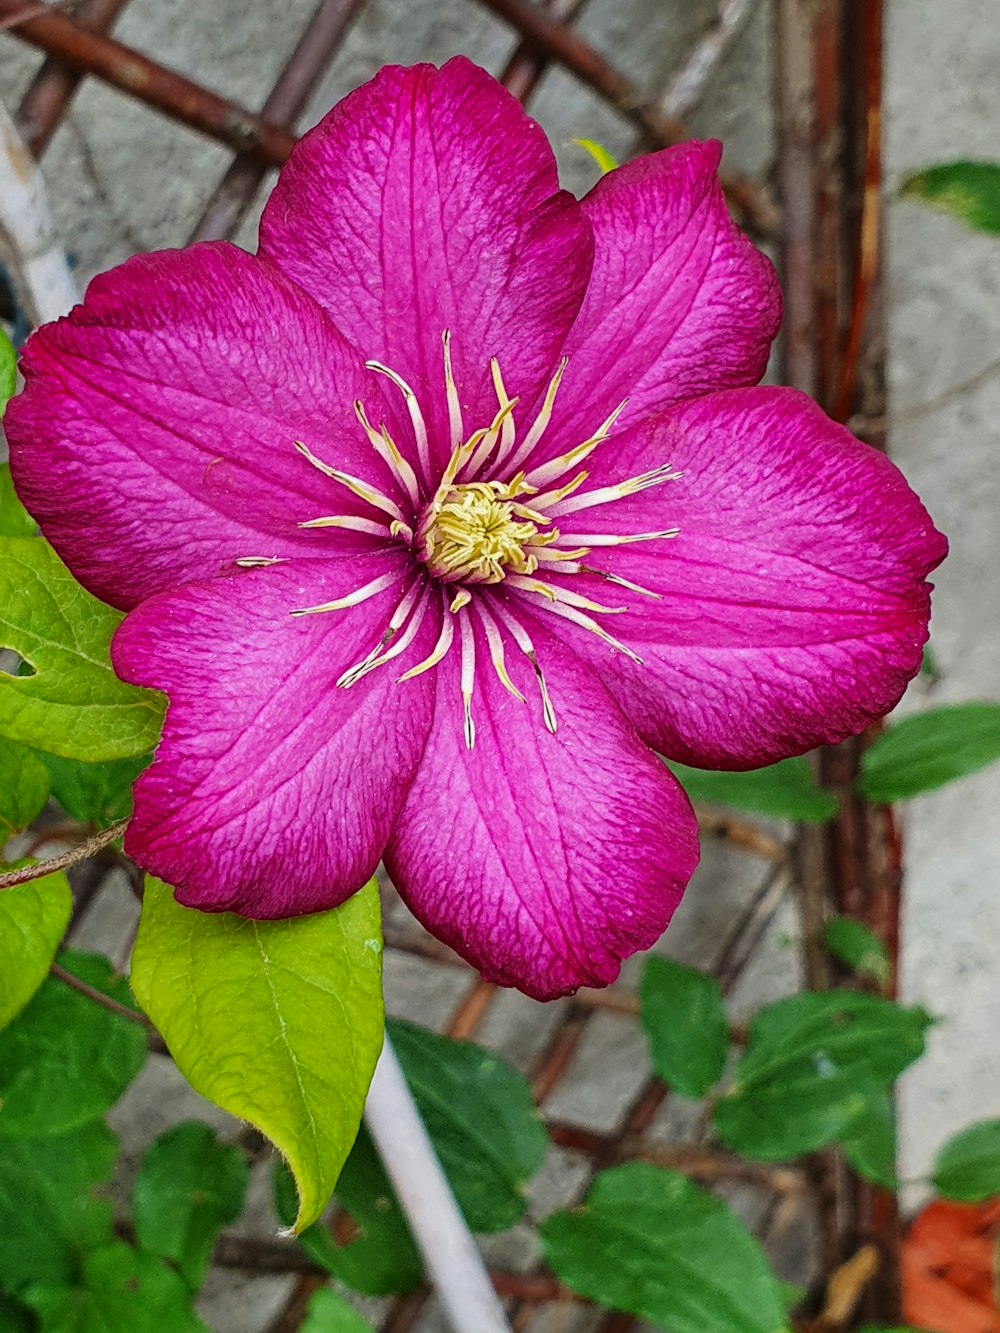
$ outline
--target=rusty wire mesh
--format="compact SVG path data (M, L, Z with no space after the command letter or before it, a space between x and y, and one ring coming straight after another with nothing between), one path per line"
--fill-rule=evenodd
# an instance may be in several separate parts
M866 1244L875 1244L880 1262L874 1279L859 1288L856 1315L897 1320L897 1224L893 1198L854 1179L834 1154L820 1154L799 1168L756 1166L734 1158L711 1140L705 1109L672 1096L650 1072L637 1016L635 959L617 985L545 1007L484 983L446 948L421 931L387 885L384 896L389 1007L456 1036L484 1040L528 1073L557 1149L549 1197L534 1200L535 1207L580 1197L593 1171L636 1157L677 1168L720 1191L755 1228L784 1277L810 1288L814 1316L822 1315L825 1278ZM877 298L881 0L775 0L768 6L777 60L773 99L779 154L770 181L727 174L726 189L736 218L778 255L787 296L781 377L808 391L860 433L882 418L883 351ZM818 938L830 910L848 911L867 921L896 953L900 852L891 813L861 805L849 792L862 740L822 756L823 776L841 798L841 812L830 828L801 836L701 810L706 865L661 948L676 958L714 971L729 999L737 1026L754 1004L804 982L821 988L836 980ZM191 240L233 237L250 213L270 170L281 165L295 142L295 123L369 0L321 0L257 112L213 91L109 35L129 0L79 0L74 4L0 0L0 28L46 53L16 111L20 129L36 157L44 156L82 80L92 77L214 140L233 154L191 231ZM500 79L528 105L549 69L566 70L631 129L635 153L685 138L684 119L753 10L756 0L721 0L716 20L699 34L664 89L642 89L573 27L584 0L478 0L512 35ZM508 1298L514 1328L529 1333L623 1333L640 1325L630 1317L589 1311L542 1269L528 1234L486 1242L496 1286ZM216 1264L257 1273L292 1273L296 1278L270 1328L281 1333L298 1328L309 1295L323 1277L290 1245L239 1236L221 1238ZM384 1333L427 1327L428 1290L377 1308ZM78 935L113 863L100 857L75 876ZM332 1223L339 1239L350 1236L350 1221ZM847 1327L817 1318L811 1329Z

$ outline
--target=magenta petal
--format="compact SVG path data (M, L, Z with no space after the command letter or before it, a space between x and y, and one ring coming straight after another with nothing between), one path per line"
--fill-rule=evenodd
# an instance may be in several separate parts
M319 307L271 266L224 243L134 258L92 282L83 305L30 338L22 362L27 389L11 402L5 420L16 484L41 528L80 581L104 600L124 608L180 583L211 576L233 559L254 556L288 556L346 543L343 534L298 531L298 522L333 512L365 512L361 502L309 465L292 446L300 439L316 453L385 487L393 484L354 418L352 401L362 395L376 419L384 401L371 375Z
M456 377L465 410L467 432L488 424L497 409L489 372L490 357L498 357L508 392L529 404L547 380L583 296L593 254L590 229L575 198L559 190L554 156L541 129L489 75L458 56L443 66L388 67L343 101L299 143L281 174L261 221L261 251L314 296L365 356L383 361L405 378L428 406L434 446L446 457L449 450L442 372L442 332L450 329Z
M566 443L585 438L625 398L629 401L620 423L634 422L674 402L711 391L756 383L763 372L781 317L781 296L771 264L731 221L716 172L721 151L719 144L692 142L634 160L604 177L581 204L594 230L595 258L587 296L565 348L570 364L561 392L550 443Z
M854 734L892 708L919 667L927 630L930 586L924 580L946 553L946 543L894 464L829 419L810 400L792 390L759 388L705 396L611 441L592 469L591 483L597 488L669 462L683 475L679 479L559 521L566 531L637 533L679 527L677 538L595 550L590 563L656 592L658 601L592 581L591 594L630 608L612 627L644 660L640 667L579 632L573 646L605 673L606 682L649 743L670 757L705 766L752 767Z
M383 556L296 562L199 583L150 599L126 618L112 643L115 668L126 680L165 690L169 703L163 736L153 764L136 783L134 816L126 834L126 848L138 863L175 886L179 902L209 911L232 910L254 918L278 918L329 909L358 889L373 873L420 756L431 717L432 689L425 676L398 686L391 667L375 670L349 689L336 688L336 680L377 645L406 584L406 561ZM347 611L292 618L291 610L318 604L393 571L400 577L395 586ZM419 635L413 651L426 654L428 637ZM437 634L436 619L428 617L427 635Z
M515 986L538 999L552 998L583 985L605 986L617 977L622 959L652 945L666 927L698 860L697 829L687 799L661 763L642 744L594 675L540 626L530 628L546 673L558 723L554 736L542 726L537 683L525 659L508 650L507 666L529 703L517 701L500 686L481 642L471 711L476 723L475 746L466 748L456 653L439 665L433 732L386 853L386 865L402 896L422 923L495 982Z

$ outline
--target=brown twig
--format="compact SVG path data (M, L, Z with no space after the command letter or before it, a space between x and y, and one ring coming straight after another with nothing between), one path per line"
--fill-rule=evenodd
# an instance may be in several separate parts
M125 819L95 834L67 852L44 861L13 871L0 874L0 890L9 889L44 877L57 871L68 869L87 859L111 844L124 833L129 821Z
M58 964L54 963L49 967L52 976L107 1010L146 1029L150 1049L162 1054L169 1054L165 1043L159 1033L144 1014L117 1001L100 990L88 984Z

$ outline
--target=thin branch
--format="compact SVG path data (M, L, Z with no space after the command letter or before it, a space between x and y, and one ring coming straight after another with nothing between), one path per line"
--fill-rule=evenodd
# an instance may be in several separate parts
M758 0L722 0L717 22L696 46L659 101L658 107L660 114L668 120L679 121L685 119L701 101L710 78L751 16Z
M105 1009L146 1029L150 1049L163 1054L169 1054L167 1047L159 1033L147 1017L139 1011L121 1003L97 988L90 985L54 962L50 968L51 975Z
M124 833L130 820L124 819L93 835L65 853L47 860L0 875L0 890L9 889L44 877L54 872L67 869L88 859L115 841Z

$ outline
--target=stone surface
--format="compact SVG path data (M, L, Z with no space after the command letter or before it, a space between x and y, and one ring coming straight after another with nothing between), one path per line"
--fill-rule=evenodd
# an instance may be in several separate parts
M893 454L922 495L936 521L951 539L951 555L936 575L932 645L941 678L933 687L913 690L907 708L1000 696L997 577L1000 476L994 462L1000 435L1000 240L970 233L954 220L908 200L898 200L888 210L891 432ZM906 1076L903 1100L902 1175L924 1174L939 1143L970 1121L1000 1113L1000 989L996 959L1000 940L1000 770L997 766L916 800L905 809L906 897L903 949L905 995L924 1004L944 1020L931 1034L929 1055ZM1000 159L1000 87L995 76L1000 50L996 5L989 0L956 0L944 10L932 0L891 0L888 25L887 166L890 192L907 173L937 162L963 157ZM994 372L952 398L953 391L992 364Z

